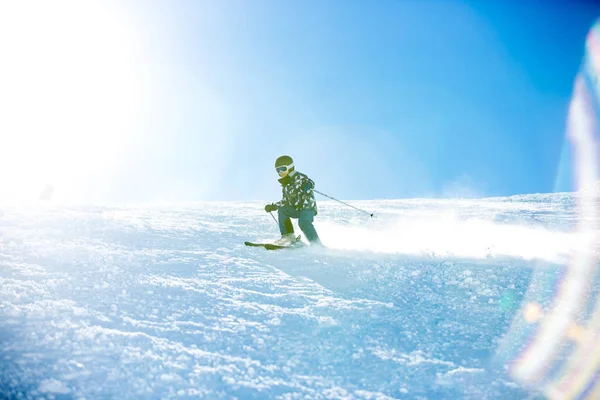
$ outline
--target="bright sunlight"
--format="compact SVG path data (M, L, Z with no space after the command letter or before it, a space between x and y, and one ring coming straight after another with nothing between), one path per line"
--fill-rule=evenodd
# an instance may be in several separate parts
M47 186L55 188L56 198L69 200L78 196L77 188L83 183L109 173L118 157L124 156L139 107L141 56L136 40L140 36L123 9L119 9L116 3L95 1L9 1L0 3L0 47L2 58L0 67L0 202L34 202Z

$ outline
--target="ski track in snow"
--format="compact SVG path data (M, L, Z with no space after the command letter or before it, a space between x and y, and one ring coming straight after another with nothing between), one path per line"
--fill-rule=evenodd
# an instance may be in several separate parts
M114 207L56 206L0 209L0 334L1 358L0 391L6 398L279 398L283 399L498 398L522 398L527 394L488 363L495 347L510 322L517 305L503 302L507 296L518 300L525 293L532 268L551 266L576 248L569 239L575 218L572 197L558 194L551 197L537 196L457 201L422 200L355 202L358 206L375 210L377 217L369 221L334 203L321 202L316 225L327 248L271 252L243 246L243 240L276 238L276 227L259 203L236 203ZM541 244L533 249L510 236L521 231ZM542 246L553 240L561 246Z

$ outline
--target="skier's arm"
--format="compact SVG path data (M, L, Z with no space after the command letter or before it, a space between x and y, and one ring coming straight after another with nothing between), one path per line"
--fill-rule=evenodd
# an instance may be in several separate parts
M311 196L312 198L313 189L315 185L313 181L309 177L303 176L298 182L296 188L296 206L307 205L310 201Z
M268 204L265 206L265 210L266 212L270 212L275 211L281 207L282 207L283 203L283 199L279 201L274 203Z
M306 177L303 181L302 186L301 184L301 189L303 192L308 194L309 193L314 189L315 185L314 180L313 182L310 178Z
M272 204L277 208L275 209L277 209L285 205L286 203L285 195L283 195L281 200L278 201Z

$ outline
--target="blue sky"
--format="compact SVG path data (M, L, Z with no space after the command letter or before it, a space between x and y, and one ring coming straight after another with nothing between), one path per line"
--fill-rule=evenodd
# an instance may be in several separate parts
M600 9L595 5L564 2L492 2L341 1L271 2L179 2L158 2L153 8L140 11L140 18L155 18L151 34L157 57L150 69L163 68L151 78L161 80L161 86L174 85L155 98L170 139L155 164L166 181L171 174L186 187L174 187L175 194L210 199L261 199L279 195L272 166L275 157L285 153L294 157L298 168L313 177L322 191L343 198L357 199L441 196L460 194L505 195L553 191L564 135L566 114L573 81L583 54L584 38Z
M92 200L123 201L186 200L275 200L281 195L272 163L279 155L288 154L295 158L297 168L312 177L320 190L343 199L360 199L452 196L458 194L494 196L553 191L564 140L566 114L573 82L583 55L585 35L600 12L600 7L591 2L353 1L178 1L131 2L117 8L133 38L128 53L138 58L132 73L136 85L125 88L137 99L127 140L116 158L78 187Z

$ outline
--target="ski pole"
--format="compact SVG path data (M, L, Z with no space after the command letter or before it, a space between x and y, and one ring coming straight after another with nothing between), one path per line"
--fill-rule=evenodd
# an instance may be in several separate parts
M269 212L269 213L272 217L276 224L279 225L278 221L277 220L273 215L272 212Z
M373 213L369 213L369 212L358 208L342 201L332 197L328 195L313 189L313 191L321 195L326 197L343 204L347 206L355 209L372 217L373 217Z

